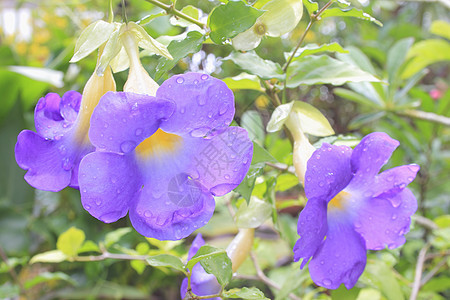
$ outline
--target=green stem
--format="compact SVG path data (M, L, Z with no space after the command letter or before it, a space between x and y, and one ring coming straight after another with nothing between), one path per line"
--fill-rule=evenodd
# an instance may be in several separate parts
M320 15L330 6L332 5L335 0L330 0L327 4L322 7L317 13L310 16L310 20L306 28L296 46L285 65L283 67L283 71L286 75L284 79L283 86L284 87L282 93L282 102L286 104L287 98L286 100L287 80L287 70L292 61L295 56L295 55L302 44L306 36L310 30L313 24L320 19Z
M206 24L203 23L187 15L176 9L175 10L174 4L170 5L165 4L157 0L144 0L166 11L167 14L171 14L188 21L201 27L202 28L206 28Z
M122 16L125 23L128 24L128 20L126 11L126 7L125 0L122 0Z
M450 126L450 118L444 116L429 112L426 112L418 110L414 110L411 109L409 110L395 112L400 115L431 122L447 126Z

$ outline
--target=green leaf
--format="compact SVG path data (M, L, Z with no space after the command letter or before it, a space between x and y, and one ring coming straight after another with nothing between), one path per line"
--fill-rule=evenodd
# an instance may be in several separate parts
M257 76L248 74L246 73L242 73L238 75L233 77L228 77L224 79L223 80L231 90L236 91L234 90L246 89L262 91L264 91L264 90L261 86L259 78Z
M284 80L284 76L281 66L273 61L265 60L260 57L253 51L249 51L245 53L237 52L233 52L227 57L223 60L231 60L242 69L251 74L256 75L262 79L269 79L276 78L274 79Z
M223 44L227 38L232 38L248 29L255 24L257 18L263 14L264 12L247 5L242 1L230 1L224 5L217 6L210 14L208 18L208 25L211 31L210 33L210 37L213 42L217 44Z
M318 3L311 0L302 0L303 4L306 8L310 16L315 13L319 10L319 6Z
M50 273L52 272L44 272L25 282L24 284L24 288L28 290L29 289L38 284L46 282L49 282L57 280L62 280L67 282L73 285L76 285L76 282L68 275L64 273L60 272Z
M341 97L357 103L369 106L378 108L381 107L379 103L367 98L360 94L350 90L343 88L335 88L334 90L333 88L333 93Z
M375 287L377 290L381 291L384 296L389 300L403 300L404 296L402 290L398 281L394 274L393 270L389 267L382 261L375 261L367 264L366 269L362 276L360 280L365 283L367 283L371 286Z
M104 49L100 58L99 64L97 68L97 74L98 76L102 76L104 72L110 63L120 52L122 48L122 44L120 43L119 38L120 29L118 28L113 32L111 33L110 37L106 43Z
M326 52L335 52L344 53L348 53L350 52L342 48L342 46L337 43L333 43L320 45L313 44L309 44L304 47L299 49L297 52L296 56L294 57L292 61L294 61L306 56L319 53ZM285 56L289 57L292 53L286 53Z
M241 127L245 128L247 131L249 135L249 137L252 141L257 142L262 145L264 142L265 135L264 126L260 115L257 111L251 110L245 111L241 118Z
M156 68L155 79L158 80L161 76L169 71L177 64L179 60L185 57L189 54L198 52L201 48L203 42L206 38L200 32L196 31L190 31L187 35L185 39L177 41L178 40L171 41L167 49L173 57L173 61L166 58L161 58Z
M280 175L277 177L276 187L276 191L285 191L299 184L299 180L298 177L293 174L289 173L285 173Z
M302 84L308 85L323 84L341 85L347 82L360 82L367 81L378 82L381 80L351 64L323 55L321 56L312 56L303 58L291 63L287 73L287 86L290 88L295 88Z
M21 295L20 287L17 285L11 285L10 282L6 282L0 286L0 299L19 299L20 293Z
M265 297L264 293L258 289L254 287L246 288L248 287L244 287L241 289L237 288L229 290L223 293L225 297L230 298L238 298L250 300L269 300L269 298Z
M223 286L227 285L231 279L232 275L232 264L230 259L227 255L225 250L213 247L208 245L203 245L197 252L187 263L186 268L191 270L196 263L200 262L202 266L207 273L212 274L216 277L219 283Z
M181 10L182 13L191 17L194 19L198 20L200 15L200 11L197 7L190 5L184 6ZM184 19L178 17L172 16L170 19L170 23L175 26L187 27L191 25L193 25L194 24Z
M256 228L263 224L266 220L270 218L272 214L272 205L269 203L254 196L253 195L250 199L248 206L246 202L242 203L238 210L236 214L236 226L239 228Z
M68 258L67 257L62 251L58 250L53 250L46 252L40 253L34 256L30 259L30 264L36 263L39 262L58 263L66 260Z
M414 42L414 38L405 38L395 43L389 50L387 55L387 59L386 63L388 75L388 81L390 85L390 89L397 90L398 75L400 68L404 62L408 51Z
M427 40L421 41L413 45L408 53L407 58L412 58L407 64L401 75L401 78L408 78L418 72L422 69L434 63L441 61L450 61L450 42L440 39L429 39Z
M152 266L155 267L167 267L175 269L180 271L184 273L186 273L186 271L182 262L178 257L171 255L166 254L162 254L160 255L152 256L146 259L147 263Z
M272 114L270 119L266 127L267 132L276 132L282 129L282 128L284 124L288 118L290 113L292 110L292 108L294 101L291 102L286 104L279 105Z
M132 231L132 229L128 227L124 228L120 228L106 234L105 239L105 246L108 247L109 247L116 243L125 235Z
M349 128L353 130L361 128L362 126L376 121L380 119L386 115L386 111L377 111L373 112L364 114L360 114L352 120L348 126Z
M43 82L48 83L58 88L64 87L63 76L63 72L50 69L46 68L42 68L22 66L9 66L8 69L13 72L20 74L32 79Z
M450 23L443 20L436 20L431 24L430 31L432 33L443 37L450 40Z
M84 29L77 41L74 52L74 55L70 61L73 63L78 61L82 59L99 47L108 40L115 27L114 23L109 23L102 20L98 20L90 25Z
M277 161L267 150L258 144L254 142L253 143L253 156L251 164L254 165L269 162L276 163Z
M144 28L137 24L133 22L129 22L127 25L123 24L121 30L126 27L128 27L128 30L133 31L134 35L138 42L139 47L152 52L156 54L164 57L168 59L173 59L171 55L165 46L154 39L150 36Z
M322 18L333 17L337 16L344 17L355 17L360 19L367 20L373 22L379 26L383 27L383 24L379 21L361 10L354 8L347 9L333 8L329 8L324 11L320 16Z
M85 239L85 234L82 230L72 227L66 231L59 236L56 245L58 250L59 250L63 253L68 257L73 257L77 255L78 251L81 247Z
M83 245L79 248L78 253L92 252L96 252L101 253L99 246L94 242L90 240L88 240L83 243Z

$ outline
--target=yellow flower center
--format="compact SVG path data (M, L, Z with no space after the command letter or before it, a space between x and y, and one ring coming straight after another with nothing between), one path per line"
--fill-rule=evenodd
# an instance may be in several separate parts
M254 32L258 35L262 35L261 36L265 34L266 32L266 28L265 24L261 23L257 23L259 24L256 24L254 28Z
M182 142L182 138L179 135L167 133L160 129L158 129L154 134L140 143L136 148L136 153L143 158L147 158L151 156L158 155L158 156L164 153L169 153L173 152L178 149Z
M340 210L344 209L346 201L350 195L348 192L342 191L336 195L328 204L328 208L333 210L338 209L336 210Z

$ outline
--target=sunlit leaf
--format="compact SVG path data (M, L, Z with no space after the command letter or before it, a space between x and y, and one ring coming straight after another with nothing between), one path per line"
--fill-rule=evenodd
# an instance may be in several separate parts
M284 75L280 65L272 61L265 60L260 57L253 51L249 51L245 53L237 52L233 52L227 57L223 60L230 60L237 64L240 68L249 73L257 76L263 79L270 79L275 78L280 80L284 80Z
M224 250L207 245L203 245L197 252L188 262L186 266L190 271L196 263L200 262L202 266L207 273L212 274L216 277L219 283L223 286L227 285L231 279L232 275L232 266L231 261Z
M248 206L246 202L242 203L238 210L236 214L236 225L240 228L256 228L263 224L267 219L269 219L272 213L272 208L271 204L254 196L253 195L250 199Z
M321 18L334 17L338 16L343 17L353 17L373 22L379 26L383 26L383 24L379 21L363 11L356 8L345 9L337 8L328 8L330 9L326 9L321 15Z
M198 20L200 15L200 11L197 7L190 5L186 5L188 6L184 6L181 10L182 13L191 17L194 19ZM175 26L187 27L191 25L193 25L194 24L184 19L174 16L173 15L170 19L170 23Z
M164 57L168 59L173 59L173 58L165 46L160 43L151 37L144 28L140 26L133 22L129 22L126 26L133 32L138 42L139 47L144 48L142 49L148 50L156 54Z
M264 127L260 114L256 111L252 110L248 110L242 115L241 120L241 127L245 128L247 131L251 140L259 143L262 145L264 142L265 134Z
M22 66L11 66L7 68L10 69L9 70L35 80L48 83L56 87L60 88L64 86L63 79L63 72L50 69L46 68L42 68Z
M37 262L52 263L58 263L66 260L68 258L67 257L62 251L58 250L51 250L53 251L49 251L37 254L30 259L30 264L37 263Z
M319 6L317 2L310 0L302 0L303 4L306 8L307 10L309 15L311 15L317 12L319 8Z
M449 40L450 40L450 23L445 21L446 20L436 20L431 24L430 31L432 33L443 37Z
M257 18L263 14L264 12L247 5L242 1L230 1L224 5L217 6L210 14L208 18L208 25L211 31L210 36L211 40L217 44L223 44L227 38L233 38L238 34L250 28L255 22Z
M342 48L342 46L337 43L333 43L320 45L312 44L308 44L304 47L299 49L296 54L296 55L293 59L293 61L297 60L305 56L324 52L331 52L348 53L348 51ZM285 58L289 57L292 53L285 53Z
M74 55L70 61L73 63L78 61L82 59L106 42L115 28L115 26L113 23L109 23L102 20L98 20L90 25L84 29L77 41L74 52Z
M232 289L225 292L224 291L224 296L228 298L237 298L249 300L269 300L269 298L265 297L264 293L258 289L254 287L246 288L248 287L243 287L242 289L238 288Z
M73 257L77 255L78 251L81 247L85 239L85 234L82 230L72 227L66 231L59 236L56 245L58 250L59 250L63 253L68 257Z
M108 247L109 247L116 243L125 235L132 231L132 229L128 227L124 228L120 228L113 231L107 233L105 237L105 246Z
M223 80L231 90L235 90L246 89L254 90L263 91L263 87L262 89L258 76L252 75L246 73L242 73L238 75L233 77L228 77L224 79Z
M165 254L161 254L161 255L152 256L146 259L146 262L150 265L154 267L167 267L175 269L185 273L184 265L181 260L177 257L172 255Z

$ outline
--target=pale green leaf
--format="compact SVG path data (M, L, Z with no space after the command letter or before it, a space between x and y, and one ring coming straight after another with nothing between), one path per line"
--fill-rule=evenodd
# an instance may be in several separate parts
M319 7L318 3L314 1L310 0L302 0L303 4L306 8L310 16L318 11Z
M203 245L197 252L188 262L186 266L190 271L197 262L200 262L205 271L210 274L213 274L221 285L225 287L231 279L232 275L232 264L230 259L226 254L225 250L213 247L208 245Z
M77 255L78 251L81 247L85 239L85 233L81 230L75 227L71 227L66 231L59 236L56 245L58 250L62 251L68 258L73 257Z
M289 115L292 109L293 103L295 102L291 102L289 103L280 105L274 110L268 123L266 128L267 132L275 132L281 130Z
M279 64L268 60L264 60L260 57L253 51L249 51L245 53L237 52L233 52L227 57L223 60L231 60L242 69L251 74L259 77L262 79L269 79L276 78L280 80L284 78L283 72Z
M276 163L277 161L268 151L258 144L254 142L253 145L253 150L252 165L269 162Z
M119 40L119 36L120 30L118 27L110 36L109 40L107 41L101 56L100 59L99 64L96 71L98 76L102 76L104 72L110 63L120 52L123 46L122 45Z
M105 239L105 246L108 247L109 247L116 243L125 235L132 231L132 229L128 227L124 228L120 228L106 234Z
M246 288L248 287L244 287L241 289L237 288L229 290L225 292L224 291L224 296L228 298L238 298L248 300L269 300L269 298L265 297L264 293L258 289L254 287Z
M353 17L373 22L379 26L383 26L383 24L379 21L363 11L356 8L345 9L337 8L328 8L330 9L326 9L321 15L321 18L333 17L337 16L344 17Z
M396 42L389 50L387 55L387 59L386 63L388 75L388 80L391 89L397 87L398 75L400 68L404 62L408 51L414 42L414 38L406 38Z
M335 88L334 90L333 88L333 93L341 97L360 104L366 105L372 107L380 107L380 103L372 101L371 99L367 98L364 96L351 90L350 90L343 88Z
M272 0L263 6L262 10L267 11L258 19L257 23L265 26L265 34L272 37L278 37L291 31L296 27L300 20L302 16L303 12L303 6L301 2L297 0Z
M290 173L283 173L277 177L276 187L276 191L285 191L299 184L299 180L298 177Z
M430 31L432 33L438 35L450 40L450 23L444 20L436 20L431 24Z
M324 84L341 85L347 82L365 82L363 81L379 82L379 79L351 64L323 55L321 56L311 56L300 59L292 63L288 69L287 74L287 87L294 88L302 84L307 85Z
M263 79L270 79L275 78L283 81L285 75L284 75L280 65L272 61L265 60L260 57L253 51L249 51L245 53L237 52L233 52L227 57L223 60L231 60L242 69L247 72L251 74L256 75Z
M318 137L333 135L334 131L328 121L322 113L317 109L311 105L305 102L301 101L294 101L292 109L292 113L296 113L300 121L300 125L303 132L315 136L320 136Z
M31 258L30 263L31 264L39 262L50 263L58 263L66 260L68 258L67 257L62 251L58 250L54 250L45 252L36 255Z
M337 43L333 43L320 45L312 44L308 44L304 47L300 48L297 52L295 58L294 56L293 61L297 60L305 56L324 52L333 52L344 53L348 53L350 52L342 48L342 46ZM288 58L291 54L292 53L285 53L285 57Z
M138 42L139 47L152 52L156 54L164 57L168 59L173 59L173 58L165 46L154 39L149 35L145 29L133 22L129 22L127 26L128 26L128 30L132 30Z
M226 4L217 6L210 14L208 18L208 25L211 31L210 33L210 37L213 42L217 44L221 44L225 42L227 38L233 38L238 34L245 31L250 28L263 13L264 12L247 5L242 1L230 1Z
M249 137L252 141L255 141L262 145L264 142L265 135L264 126L260 115L257 111L251 110L245 111L241 118L241 127L242 127L247 130Z
M94 242L90 240L86 240L78 250L78 253L92 252L96 252L101 253L99 246Z
M82 59L99 47L108 40L115 27L114 23L109 23L102 20L98 20L90 25L84 29L77 41L74 52L74 55L70 61L73 63L78 61Z
M184 6L181 10L182 13L191 17L194 19L198 20L200 16L200 12L198 8L194 6L190 5ZM186 27L187 27L194 24L184 19L174 16L173 15L170 19L170 23L175 26Z
M223 80L231 90L235 90L246 89L254 90L263 91L263 87L262 89L259 78L257 76L248 74L246 73L242 73L238 75L233 77L228 77L224 79Z
M152 256L146 259L146 262L150 265L154 267L167 267L172 268L176 270L178 270L184 273L186 273L184 266L184 265L181 260L177 257L172 255L165 254L161 254L161 255Z
M269 203L254 196L253 195L250 199L248 206L246 202L242 203L237 212L235 217L236 219L236 226L239 228L256 228L263 224L266 220L270 218L272 214L272 205Z
M64 86L63 77L63 72L46 68L31 67L25 66L8 66L8 70L25 76L32 79L43 82L48 83L55 86L55 87L60 88Z

